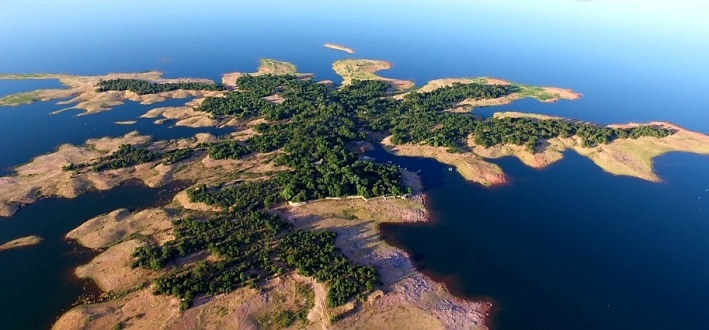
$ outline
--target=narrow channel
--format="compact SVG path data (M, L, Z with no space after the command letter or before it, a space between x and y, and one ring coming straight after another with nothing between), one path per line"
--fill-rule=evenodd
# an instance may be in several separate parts
M75 267L88 262L94 257L95 253L65 239L67 233L93 217L121 208L136 210L168 204L185 183L175 183L159 188L149 188L137 182L129 182L108 191L91 191L74 199L58 198L49 198L38 201L19 210L14 216L7 218L0 217L0 243L21 237L37 235L43 238L42 242L35 246L13 249L0 252L0 296L5 297L6 303L0 310L0 329L49 329L56 319L74 304L82 293L85 282L76 278L73 273Z

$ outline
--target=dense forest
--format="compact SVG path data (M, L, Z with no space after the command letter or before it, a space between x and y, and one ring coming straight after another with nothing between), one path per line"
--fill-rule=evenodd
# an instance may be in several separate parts
M277 182L272 181L244 182L223 189L211 190L204 186L189 189L188 194L192 200L220 206L224 209L221 215L210 219L185 218L174 221L174 240L160 246L151 244L135 249L131 266L155 270L164 269L180 258L204 250L215 256L217 261L201 261L188 267L172 268L156 280L154 290L155 294L167 294L182 298L181 309L187 309L196 295L226 293L247 285L256 286L263 280L296 270L302 275L315 277L318 281L329 285L328 305L332 307L340 306L349 300L372 290L377 283L377 269L354 264L344 257L335 244L335 234L330 232L303 231L293 230L290 224L278 216L265 213L261 210L267 208L280 201Z
M339 306L374 289L378 275L374 268L353 264L335 246L336 234L326 231L296 231L282 217L266 212L273 207L286 201L298 202L324 198L358 195L366 197L407 194L399 169L395 166L361 160L358 154L347 149L348 143L365 139L368 131L391 133L393 143L417 143L446 147L453 152L468 149L467 138L472 136L475 143L486 147L504 144L525 145L532 153L543 139L577 136L589 147L619 139L670 135L672 131L649 126L620 129L561 119L503 118L478 119L472 115L447 112L455 103L468 99L496 98L515 92L511 87L480 84L456 84L427 93L413 92L400 99L389 97L387 83L379 81L356 81L335 91L310 80L301 80L289 75L243 76L237 78L237 90L225 93L225 97L207 97L196 110L210 113L214 117L240 118L245 123L257 117L266 120L252 127L256 134L240 142L226 137L201 145L213 159L239 159L255 153L279 152L273 162L287 169L263 178L211 187L203 185L190 188L187 193L191 201L217 206L223 211L211 216L185 218L174 221L174 240L161 246L148 242L134 252L132 266L155 270L166 269L166 273L155 281L154 293L172 295L181 298L181 308L188 308L196 295L225 293L244 286L257 286L265 280L295 270L329 285L328 306ZM97 170L161 159L165 164L181 160L192 154L191 149L169 151L162 154L122 145L119 151L88 165ZM179 258L207 250L214 258L176 268ZM277 93L279 102L272 102L264 98Z
M194 150L191 148L185 148L170 150L163 153L155 152L128 144L119 145L119 149L105 156L100 157L92 162L87 163L69 164L62 167L64 171L74 171L89 168L95 172L123 168L158 160L162 160L163 165L169 165L188 158L193 154Z
M458 102L468 99L484 99L497 98L515 92L514 87L473 83L466 84L458 83L429 92L415 92L407 94L401 101L387 96L388 83L380 81L357 81L336 91L330 91L324 86L308 80L298 80L293 76L252 76L246 75L239 78L237 85L243 80L241 91L229 93L226 98L207 98L198 110L209 112L216 116L231 115L243 118L263 117L270 121L256 127L259 135L234 148L234 152L218 152L228 158L238 158L253 151L264 152L272 151L289 145L292 153L296 151L313 151L312 148L295 149L294 144L313 143L308 137L314 135L329 144L338 139L343 143L360 137L363 130L391 133L394 144L419 143L450 148L451 152L468 149L466 139L472 134L476 143L486 147L503 144L525 145L533 153L541 140L557 137L579 136L584 147L591 147L618 139L646 136L663 137L673 133L666 129L647 126L632 128L611 128L588 123L557 119L542 120L530 118L499 118L477 119L470 113L453 113L444 111ZM279 104L268 102L262 96L278 93L285 100ZM324 128L341 132L327 133Z
M141 95L178 90L195 90L218 91L225 90L224 86L220 84L196 82L159 83L155 83L143 80L133 79L112 79L110 80L103 80L98 83L97 88L97 92L116 91L131 91Z

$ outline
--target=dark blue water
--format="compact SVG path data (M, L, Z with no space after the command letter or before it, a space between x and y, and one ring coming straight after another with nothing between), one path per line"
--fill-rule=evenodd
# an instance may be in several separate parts
M709 306L709 286L704 279L709 278L709 245L705 243L709 233L709 178L704 172L709 165L709 158L682 154L670 154L659 159L656 168L666 182L655 184L631 178L608 176L587 159L569 151L564 161L540 171L528 168L514 159L503 159L498 162L510 176L510 183L496 188L485 188L465 181L458 174L431 160L388 156L380 152L375 156L380 160L390 160L414 170L420 169L429 199L427 206L432 213L434 223L425 225L381 225L386 240L411 252L417 266L430 276L445 281L452 292L463 297L490 299L495 302L494 327L502 329L587 329L669 328L700 329L709 326L703 315Z
M59 145L67 143L79 145L91 138L110 137L119 137L133 131L152 136L156 140L165 140L190 137L198 133L226 134L232 130L225 128L194 128L175 126L170 122L159 125L153 124L156 119L144 118L138 118L151 109L159 107L182 106L191 99L172 99L151 105L142 105L138 102L128 101L124 104L115 107L111 110L90 115L76 116L83 112L79 110L71 110L52 115L52 112L68 107L68 105L57 105L55 101L41 102L13 107L0 107L0 128L5 136L13 139L0 144L0 175L6 175L12 172L12 167L28 162L35 156L54 151ZM114 122L135 120L138 123L131 125L119 125Z
M60 89L65 87L56 79L36 80L29 80L0 80L0 98L9 95L13 94L33 91L39 89Z
M383 75L414 80L421 85L431 79L447 77L494 76L521 83L571 88L585 94L580 101L543 104L529 99L502 107L475 110L484 114L509 110L556 115L601 123L667 121L709 134L709 63L706 59L709 6L699 0L649 1L640 6L629 1L486 0L444 3L419 0L405 2L347 1L272 2L175 1L170 4L132 0L87 6L76 0L27 1L4 4L0 16L0 36L4 46L0 56L0 73L58 72L80 74L98 74L159 69L169 77L205 77L218 80L223 72L255 70L261 57L292 61L304 72L313 72L321 79L340 80L329 67L334 60L352 57L390 60L394 67ZM608 175L584 158L569 152L564 160L542 170L529 169L512 158L497 161L511 178L508 185L488 189L464 181L458 174L433 161L377 155L421 170L435 223L415 226L383 226L388 241L413 252L416 264L429 275L446 282L455 295L495 301L494 326L501 329L546 329L709 328L701 312L708 309L708 265L709 157L673 153L656 159L655 169L664 180L661 184ZM112 125L113 121L133 119L149 109L132 103L95 116L47 115L58 107L49 102L14 108L0 108L0 132L14 132L0 143L0 170L22 163L65 142L82 143L89 137L121 135L135 129L160 139L193 134L193 130L176 133L177 128L153 125L150 119L133 126ZM321 47L328 41L356 48L354 56ZM12 85L0 81L0 96L5 94ZM11 92L33 90L23 82ZM41 221L49 211L37 215Z
M64 239L67 233L93 217L121 208L136 210L169 203L181 184L173 184L160 188L149 188L135 184L126 184L108 191L93 191L71 200L59 198L43 199L18 211L15 215L9 218L0 218L0 243L21 237L38 234L44 240L38 245L0 252L0 295L13 301L7 308L0 309L0 329L48 329L58 316L76 302L83 289L83 283L73 275L75 266L89 261L96 254Z

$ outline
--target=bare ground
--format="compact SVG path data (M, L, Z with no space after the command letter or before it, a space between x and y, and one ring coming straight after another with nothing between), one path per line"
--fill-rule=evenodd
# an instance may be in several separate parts
M334 71L343 78L343 85L348 85L354 80L379 80L388 83L392 86L391 92L400 92L408 90L414 87L414 81L380 77L376 72L391 68L392 64L386 61L362 59L346 59L337 61L333 65Z
M89 278L93 280L101 290L105 292L122 290L132 288L140 285L144 282L155 278L159 275L155 272L139 268L133 269L129 265L132 259L131 255L136 248L143 245L141 241L134 239L115 244L89 262L88 264L77 267L74 273L80 278Z
M233 89L236 88L236 80L243 75L248 74L255 76L267 74L282 75L296 75L300 79L309 79L313 77L313 74L303 73L299 73L296 66L294 64L287 62L270 59L261 59L257 72L250 73L236 72L227 73L222 76L222 84Z
M33 235L12 240L3 244L0 244L0 252L7 250L24 247L36 245L41 243L43 239L41 237Z
M436 283L416 271L406 253L385 243L379 235L378 224L385 222L400 222L425 221L425 213L418 213L418 217L408 216L424 208L412 200L391 199L387 200L378 199L366 202L361 200L311 202L303 206L287 208L281 210L296 227L307 230L330 230L338 233L337 244L348 257L362 264L374 265L379 271L383 283L382 292L374 292L368 301L353 306L343 319L332 325L332 329L414 329L485 329L484 320L490 306L488 303L465 301L451 296L441 284ZM337 314L341 311L329 311Z
M442 163L453 166L465 179L471 181L487 186L502 184L506 182L505 176L500 167L495 164L487 162L473 153L450 153L443 147L433 147L425 145L412 145L408 144L398 145L391 144L391 138L388 137L381 141L386 151L397 155L432 158Z
M126 209L119 209L109 213L98 216L89 220L67 234L65 238L76 240L83 246L93 249L107 248L126 239L133 234L139 234L152 237L158 241L163 242L173 238L169 231L172 227L168 214L161 209L149 209L133 213Z
M40 198L53 196L71 198L91 189L108 190L129 179L137 179L152 187L158 187L177 180L206 180L223 176L223 172L206 168L200 165L192 166L183 166L189 163L198 163L206 155L198 153L191 158L177 164L163 165L158 162L146 163L126 168L96 172L88 170L76 172L62 170L63 165L89 162L115 150L122 144L145 146L155 151L174 148L194 147L199 143L214 138L207 134L199 134L192 138L168 142L164 141L151 143L151 137L139 135L136 131L122 137L112 138L90 139L83 146L62 145L55 152L34 158L31 162L16 168L15 176L0 177L0 216L10 216L21 206L32 203Z
M664 138L646 137L635 139L618 139L608 144L589 148L582 147L582 142L578 137L550 139L542 142L542 147L538 148L537 153L531 154L522 147L514 146L499 146L486 149L475 145L472 141L469 141L474 153L486 158L497 158L507 156L513 156L518 158L527 165L538 168L546 166L563 158L563 152L567 150L573 150L583 156L587 157L606 172L616 175L630 176L649 181L657 182L662 181L654 171L652 164L654 158L669 152L684 152L700 154L709 154L709 136L701 133L690 131L676 125L664 122L653 122L645 124L632 123L623 125L609 125L613 127L631 127L641 125L650 125L666 128L676 132L672 135ZM528 117L541 119L556 118L548 116L512 112L508 113L496 113L495 116L506 117Z
M74 109L84 110L84 115L109 110L113 107L123 104L127 100L135 101L144 104L151 104L164 101L171 98L204 97L222 94L217 91L193 91L181 90L144 95L139 95L129 91L96 92L96 86L101 80L120 79L139 79L158 83L179 82L213 82L206 79L184 78L170 79L162 78L162 73L157 71L152 71L141 73L111 73L106 75L92 76L75 76L63 74L43 74L33 75L31 79L56 79L69 88L65 89L46 89L12 95L13 99L23 101L3 105L18 105L24 103L30 103L35 100L47 101L55 99L72 97L67 101L62 101L57 104L76 104L63 110ZM27 79L25 75L0 75L0 79Z

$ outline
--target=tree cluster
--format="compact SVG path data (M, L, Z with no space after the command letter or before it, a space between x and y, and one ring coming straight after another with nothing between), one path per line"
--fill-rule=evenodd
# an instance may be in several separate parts
M215 188L200 186L187 191L191 201L219 206L224 212L211 219L181 219L174 222L175 239L161 246L150 244L135 250L132 266L150 269L162 269L174 264L180 258L205 250L216 258L183 267L172 267L169 272L156 280L155 293L172 295L182 299L182 308L187 308L197 294L218 294L248 285L257 285L261 280L294 270L329 285L328 306L338 306L373 289L377 281L376 269L354 264L345 258L335 245L336 233L293 230L288 222L264 211L285 200L298 201L356 195L367 197L405 194L400 171L395 166L364 161L345 147L348 143L364 139L366 130L391 133L393 143L420 143L457 150L467 147L466 139L472 135L476 143L487 147L502 144L526 145L532 152L543 138L579 136L588 147L621 138L660 137L672 134L669 130L648 126L629 128L612 128L559 119L503 118L478 119L470 114L458 114L445 111L453 104L468 99L498 98L515 91L511 87L479 84L457 84L425 93L412 93L400 100L388 96L386 83L378 81L355 81L350 85L335 91L309 80L298 80L295 76L245 75L237 80L238 91L227 93L226 97L207 98L198 109L216 116L233 116L239 118L264 117L266 121L252 127L257 134L242 142L224 139L205 145L213 159L240 158L254 152L263 153L280 150L273 163L289 168L267 180L243 182ZM142 155L134 147L115 157L131 160L130 154ZM276 104L263 99L272 94L278 94L284 102ZM176 152L169 158L180 159L183 152Z
M639 126L631 128L612 128L581 122L576 122L560 119L508 118L492 119L481 122L473 131L475 143L487 147L502 144L524 145L533 153L541 140L560 137L564 138L572 136L577 136L581 138L583 147L593 147L600 144L606 144L616 139L637 138L644 136L665 137L672 134L671 130L649 126Z
M167 151L162 154L162 164L167 165L173 164L186 159L190 157L194 152L193 148L183 148L175 149Z
M150 151L145 148L141 148L128 144L119 145L119 149L109 155L103 156L92 162L85 163L69 164L62 167L63 170L68 171L80 170L87 168L97 172L107 170L123 168L145 163L161 159L163 164L167 165L172 164L190 157L194 151L190 148L174 149L163 153Z
M236 81L236 85L238 89L260 97L268 96L276 93L278 88L285 85L290 82L296 81L297 77L294 75L278 75L268 74L255 76L246 74L239 77Z
M202 261L190 266L173 268L155 281L154 293L178 296L182 301L181 308L188 308L196 295L203 294L211 295L228 292L247 285L256 285L261 280L295 270L306 276L314 276L317 280L329 285L328 302L330 306L338 306L373 289L377 282L376 269L351 263L334 244L336 235L330 232L294 231L290 224L278 216L259 211L270 206L266 199L278 197L276 182L246 182L223 190L211 191L203 186L187 191L191 200L220 206L227 210L222 215L209 219L180 219L173 222L175 239L161 246L151 244L137 248L133 253L132 267L140 267L153 270L164 269L180 258L205 250L215 257L215 261Z
M222 209L237 213L248 212L264 208L269 208L283 201L280 195L281 190L278 182L271 180L264 180L262 181L253 181L243 182L226 187L209 188L205 185L191 188L187 190L187 194L191 201L203 203L210 205L218 206Z
M492 85L476 83L461 83L457 82L449 86L439 88L432 91L423 93L415 92L406 95L405 100L406 105L413 111L430 111L439 112L449 109L451 105L469 99L477 100L482 99L495 99L510 94L512 90L511 86L501 85Z
M378 282L378 273L374 267L357 265L352 263L343 256L335 245L336 233L324 231L297 231L284 237L280 244L280 250L284 257L286 264L297 269L300 274L313 277L320 282L329 284L330 288L327 299L329 307L336 307L344 304L350 299L365 292L372 291Z
M253 150L247 145L239 141L229 140L223 140L207 144L208 149L208 153L211 158L216 160L227 159L238 159L253 152Z
M193 90L216 91L220 91L225 89L223 85L219 84L198 82L187 82L165 83L155 83L143 80L133 79L112 79L108 80L102 80L97 84L97 92L116 91L132 91L139 95L152 94L163 92L178 90Z

